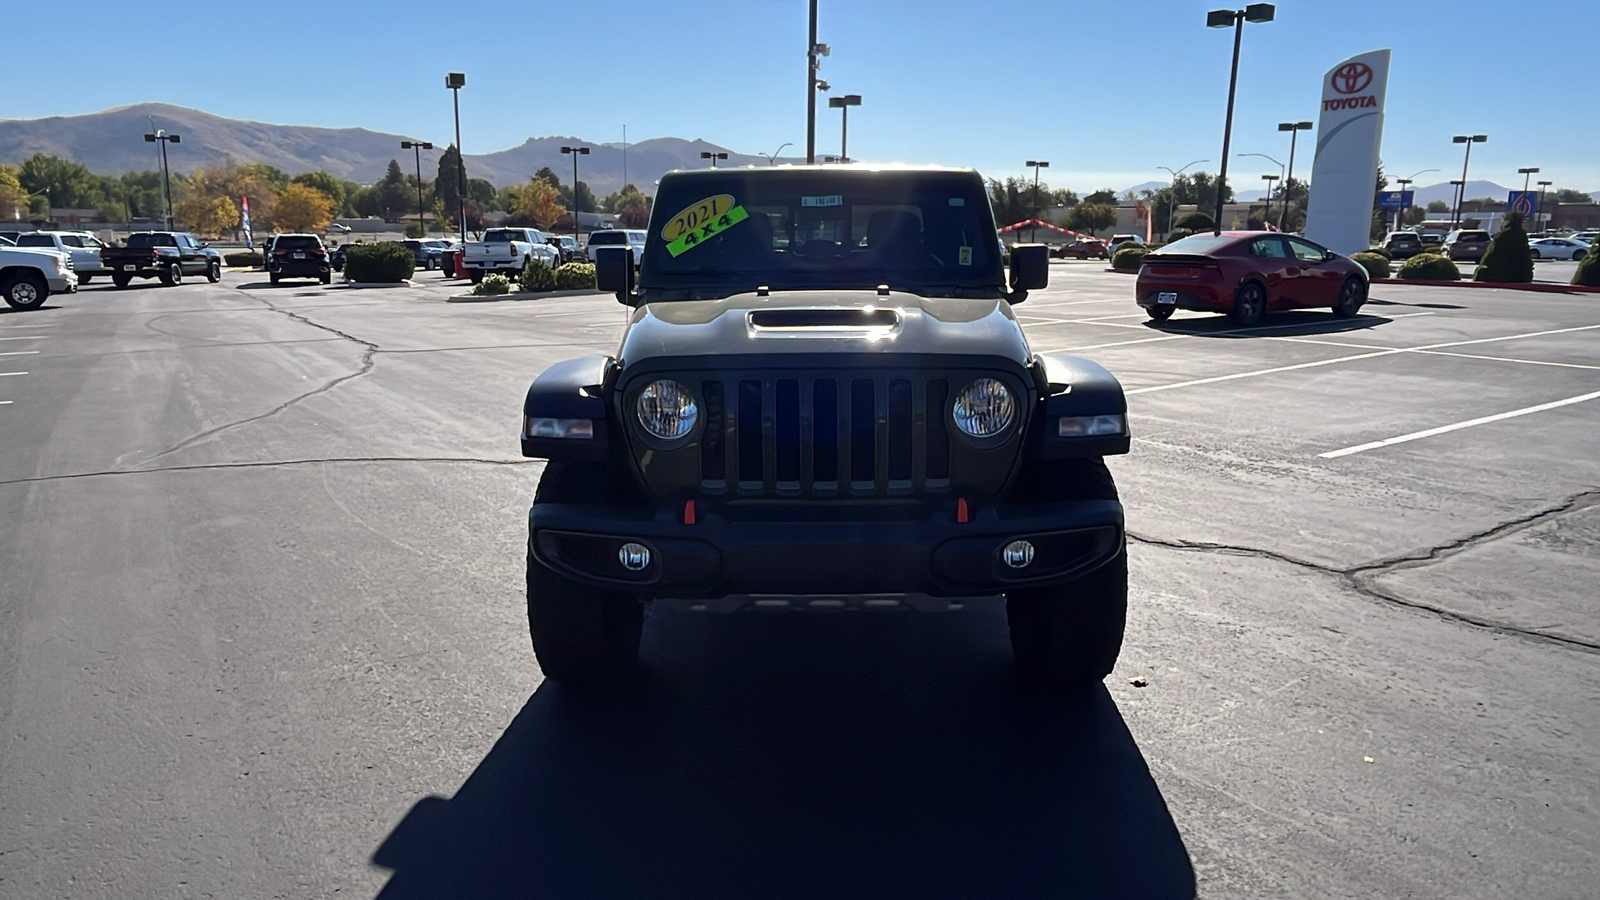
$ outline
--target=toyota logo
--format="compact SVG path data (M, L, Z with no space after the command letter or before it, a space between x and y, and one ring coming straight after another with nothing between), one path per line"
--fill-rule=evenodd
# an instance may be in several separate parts
M1373 73L1371 67L1364 63L1352 62L1344 65L1335 70L1331 77L1331 85L1333 89L1342 94L1353 94L1368 87L1373 79Z

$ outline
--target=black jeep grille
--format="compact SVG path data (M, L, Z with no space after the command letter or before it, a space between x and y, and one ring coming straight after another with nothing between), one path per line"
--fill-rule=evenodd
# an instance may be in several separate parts
M707 377L698 384L707 414L700 446L702 491L747 496L798 497L884 497L943 491L950 487L950 451L945 409L950 389L948 379L881 373L762 378Z

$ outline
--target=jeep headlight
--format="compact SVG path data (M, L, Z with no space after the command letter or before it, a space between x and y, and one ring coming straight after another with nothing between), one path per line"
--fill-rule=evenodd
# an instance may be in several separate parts
M956 396L953 406L953 418L956 425L964 434L977 438L988 438L999 434L1009 427L1015 419L1017 406L1012 391L1001 381L991 378L980 378L967 386Z
M648 434L662 440L676 440L686 437L692 430L698 418L698 407L687 387L669 378L651 382L636 397L636 411L639 422Z

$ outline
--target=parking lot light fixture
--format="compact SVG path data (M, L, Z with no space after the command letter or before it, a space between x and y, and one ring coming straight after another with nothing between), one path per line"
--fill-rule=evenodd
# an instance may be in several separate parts
M1529 181L1531 174L1536 174L1540 172L1540 167L1525 167L1517 169L1518 174L1524 174L1525 178L1524 183L1524 194L1529 190Z
M1286 228L1288 207L1291 196L1292 177L1298 132L1302 130L1311 130L1315 125L1309 121L1288 123L1280 123L1277 129L1281 132L1287 131L1291 133L1291 150L1280 203L1281 208L1279 222L1279 230L1283 232Z
M462 246L466 244L465 201L465 167L460 133L459 90L465 86L465 73L447 73L445 86L453 92L455 128L455 146L457 153L458 209L458 220L460 231L460 239Z
M779 156L785 148L792 145L792 142L784 142L774 153L770 154L763 152L759 154L769 159L769 166L775 165Z
M1464 200L1465 184L1465 180L1452 180L1449 182L1452 186L1453 191L1452 214L1451 225L1452 229L1456 228L1459 220L1460 208Z
M1452 137L1452 143L1466 144L1460 192L1453 220L1453 226L1458 227L1461 219L1461 206L1464 202L1465 196L1465 184L1468 179L1468 167L1470 163L1470 152L1472 144L1486 142L1488 136L1481 134L1474 135L1457 135Z
M1208 162L1210 160L1194 160L1175 171L1169 167L1161 166L1156 167L1168 171L1172 178L1171 196L1169 200L1169 217L1167 233L1173 231L1173 218L1177 203L1176 186L1176 178L1191 166Z
M842 116L841 147L840 160L848 162L847 144L848 126L848 107L861 105L862 99L860 95L851 94L828 98L830 108L841 108Z
M419 227L421 231L420 237L426 237L426 228L423 207L423 196L422 179L420 163L420 150L425 149L433 149L431 142L425 142L401 140L401 149L413 149L416 162Z
M1267 192L1263 217L1263 223L1264 227L1270 224L1270 217L1273 195L1273 191L1275 183L1282 179L1280 176L1268 174L1261 175L1261 179L1267 183Z
M143 136L146 143L159 143L161 156L163 191L165 203L165 230L171 231L173 227L173 207L170 188L170 173L167 156L167 145L181 142L180 136L176 134L170 134L161 129L157 129L152 133L147 133Z
M1536 207L1535 216L1536 224L1543 221L1542 204L1545 192L1547 188L1553 185L1552 181L1545 180L1537 181L1537 186L1540 187L1538 201ZM1541 230L1548 231L1547 227L1541 227Z
M1025 166L1034 167L1033 200L1033 218L1037 218L1040 210L1039 199L1039 169L1050 165L1049 161L1040 161L1030 160L1025 162ZM1029 241L1033 242L1034 238L1035 226L1030 225Z
M1239 10L1215 10L1207 13L1207 27L1217 28L1233 26L1235 30L1222 153L1215 208L1214 234L1220 235L1222 228L1222 218L1233 114L1235 102L1239 58L1244 22L1263 23L1273 21L1275 14L1275 5L1268 3L1256 3Z
M1402 206L1396 217L1396 224L1394 230L1399 230L1402 222L1404 213L1409 209L1409 204L1404 196L1406 186L1413 183L1419 175L1439 171L1436 167L1417 171L1407 178L1397 179L1397 183L1401 185L1402 197Z
M579 233L578 212L578 158L582 155L590 155L591 149L587 147L578 147L562 146L559 151L563 154L571 154L573 161L573 236L576 241Z
M711 162L711 168L717 168L716 161L719 159L728 160L728 152L700 151L700 158L710 160Z
M1256 157L1265 159L1280 167L1280 175L1284 174L1285 168L1283 163L1266 154L1258 153L1242 153L1237 155L1240 157ZM1270 218L1270 204L1264 214L1264 218Z

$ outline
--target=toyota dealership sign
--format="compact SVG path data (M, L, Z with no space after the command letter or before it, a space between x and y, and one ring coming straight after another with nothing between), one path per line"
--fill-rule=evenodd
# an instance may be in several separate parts
M1344 255L1368 249L1376 192L1390 51L1386 49L1355 56L1336 65L1323 76L1319 126L1309 194L1306 236Z

